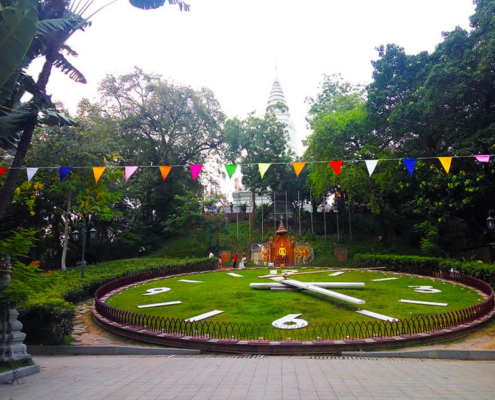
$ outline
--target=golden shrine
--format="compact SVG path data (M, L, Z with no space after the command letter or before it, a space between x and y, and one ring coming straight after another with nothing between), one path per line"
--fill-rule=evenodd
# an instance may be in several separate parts
M314 255L313 250L309 244L296 242L294 237L288 235L288 232L281 219L281 221L276 233L275 237L270 237L268 243L254 244L251 250L251 257L252 261L260 265L270 265L284 267L306 264L314 259Z

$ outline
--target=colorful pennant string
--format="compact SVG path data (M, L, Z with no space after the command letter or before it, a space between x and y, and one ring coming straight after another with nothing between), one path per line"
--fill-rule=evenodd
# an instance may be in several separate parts
M294 162L292 163L297 177L299 177L299 175L302 170L306 164L306 162Z
M264 176L264 175L268 169L271 165L271 163L258 163L259 170L262 180Z
M0 177L9 169L5 167L1 167L3 168L0 168Z
M412 176L414 171L417 159L415 158L403 158L402 161L406 167L410 175Z
M59 169L59 173L60 181L64 181L63 180L71 170L73 168L69 167L62 167L60 168Z
M95 179L95 181L97 184L106 167L93 167L93 171Z
M453 157L438 157L447 174L448 174L451 166L452 158Z
M172 168L172 166L159 166L159 167L163 180L164 181L167 177L169 173Z
M227 171L229 178L231 179L237 168L237 164L226 164L225 167Z
M203 165L190 165L191 173L194 181L197 177L203 167Z
M128 180L132 175L138 168L137 166L131 166L129 167L125 167L125 177L126 183Z
M343 163L343 161L329 161L329 163L332 168L337 176L338 177L340 173Z
M401 160L412 177L418 159L425 160L433 159L437 158L441 163L447 173L449 173L453 158L476 158L478 162L488 163L492 155L468 155L466 156L438 157L430 157L408 158L399 159L395 158L375 160L352 160L328 161L337 176L339 176L344 162L365 162L369 175L373 174L379 161L392 161ZM35 167L25 168L27 173L27 180L30 182L39 169L51 169L58 168L61 182L65 178L72 169L77 169L92 168L97 183L106 168L123 168L118 166L98 167ZM247 163L245 164L226 164L225 167L230 179L234 175L239 165L257 165L262 179L272 163ZM128 180L138 168L158 168L155 166L125 166L125 179ZM308 162L292 162L293 167L297 178ZM195 181L204 165L190 165L191 173ZM173 166L159 166L163 180L165 180ZM0 170L0 177L10 168L2 167ZM322 163L327 163L327 161L310 161L309 163L321 164ZM175 165L175 167L186 167L186 165ZM16 167L13 169L24 169L24 167ZM281 162L276 164L289 164Z
M479 161L477 162L489 162L490 160L490 155L477 155L473 156Z
M38 170L38 168L28 168L26 169L27 173L28 182L32 181L31 180Z
M379 160L365 160L366 166L368 170L370 176L372 175L377 165Z

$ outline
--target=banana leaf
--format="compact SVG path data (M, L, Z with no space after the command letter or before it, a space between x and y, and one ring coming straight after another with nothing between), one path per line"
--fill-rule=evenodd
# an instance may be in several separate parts
M36 34L38 17L36 8L33 2L29 0L18 0L13 6L0 8L2 18L0 25L0 94L3 90L4 84L8 81L10 76L17 70L28 50Z

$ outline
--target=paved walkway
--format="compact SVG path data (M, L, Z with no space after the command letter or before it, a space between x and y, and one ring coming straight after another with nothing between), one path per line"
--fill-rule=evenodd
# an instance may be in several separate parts
M421 399L425 398L444 399L495 399L495 362L473 362L393 359L350 359L294 357L258 357L172 356L168 357L150 356L44 356L35 358L41 366L41 373L23 379L18 383L0 386L0 400L15 399L23 400L40 399L138 399L143 400L166 399L220 400L227 399L288 399Z

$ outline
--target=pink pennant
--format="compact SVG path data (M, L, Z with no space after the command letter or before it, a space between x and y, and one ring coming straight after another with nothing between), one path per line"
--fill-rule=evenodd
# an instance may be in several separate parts
M203 167L203 165L190 165L192 176L194 181L197 177Z
M489 162L490 160L490 155L477 155L473 156L479 161L477 162Z
M125 167L125 175L126 183L128 180L131 176L138 168L137 166L131 166L129 167Z

